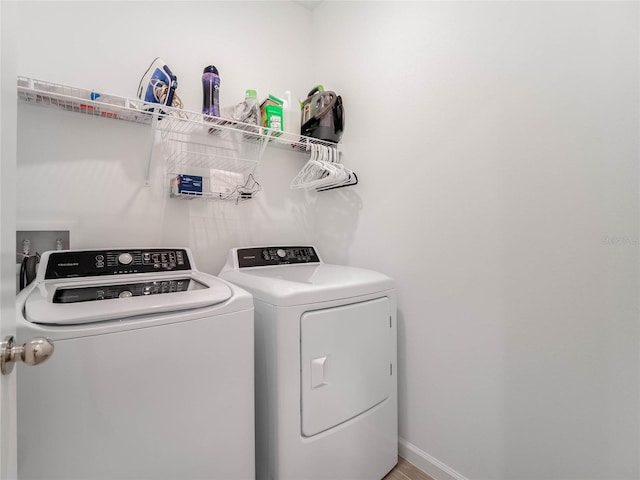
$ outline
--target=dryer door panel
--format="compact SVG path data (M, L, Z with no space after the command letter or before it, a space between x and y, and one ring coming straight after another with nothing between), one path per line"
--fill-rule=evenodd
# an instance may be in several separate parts
M392 382L391 371L392 333L390 325L390 300L384 297L374 300L304 313L301 318L301 415L302 435L312 436L352 418L367 410L386 399L391 394Z

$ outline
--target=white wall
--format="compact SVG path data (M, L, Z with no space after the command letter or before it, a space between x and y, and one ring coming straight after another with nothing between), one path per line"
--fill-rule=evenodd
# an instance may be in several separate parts
M289 89L300 99L317 82L345 96L347 162L359 174L360 186L317 195L288 191L288 182L305 160L301 155L270 150L258 173L264 188L260 199L239 205L168 200L158 157L151 187L143 188L150 133L145 127L19 105L18 189L24 192L17 209L19 221L71 224L73 247L188 244L202 269L217 273L230 246L257 243L317 243L327 259L380 270L395 277L399 286L400 434L408 443L472 480L638 479L639 440L638 397L638 3L475 2L471 3L325 2L312 12L289 2L47 3L21 5L17 64L18 74L133 97L142 71L159 54L179 76L179 92L189 110L199 109L201 67L213 62L222 72L222 104L235 103L249 87L263 95Z
M639 479L638 234L638 162L639 52L638 3L581 2L323 2L314 13L315 69L327 87L345 96L347 156L362 183L351 191L339 221L349 228L344 250L331 250L330 260L381 270L396 278L399 287L400 429L407 451L422 455L423 467L431 457L470 479L534 480ZM326 252L333 243L319 223L320 247ZM322 199L325 211L340 209L341 199Z
M151 187L144 187L148 156L151 148L151 129L144 126L20 104L18 132L18 227L28 228L70 228L72 248L105 246L188 245L194 250L199 268L216 274L223 264L229 247L271 243L310 243L314 239L308 213L314 203L302 192L289 190L288 183L307 160L305 155L269 148L255 176L264 188L259 198L243 204L168 199L168 180L164 172L162 147L155 143ZM200 111L202 103L201 69L214 63L221 74L221 105L231 105L243 100L246 88L256 89L260 97L291 90L294 98L303 98L310 87L310 11L291 2L29 2L20 6L17 65L19 75L131 98L135 98L139 80L153 58L160 56L178 77L178 92L187 110Z

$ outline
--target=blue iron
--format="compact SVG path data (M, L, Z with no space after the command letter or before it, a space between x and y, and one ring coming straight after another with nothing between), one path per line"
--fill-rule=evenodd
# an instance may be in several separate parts
M139 84L137 95L139 99L147 103L156 103L168 106L174 106L175 91L178 85L177 78L171 71L167 64L157 57L153 61L147 70L143 75Z

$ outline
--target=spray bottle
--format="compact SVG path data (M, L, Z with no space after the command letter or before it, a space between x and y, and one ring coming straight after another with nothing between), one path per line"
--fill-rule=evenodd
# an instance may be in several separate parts
M283 109L283 130L288 133L299 135L300 133L300 116L299 109L296 109L292 103L291 96L291 91L288 90L284 92L283 97L284 101L282 109Z

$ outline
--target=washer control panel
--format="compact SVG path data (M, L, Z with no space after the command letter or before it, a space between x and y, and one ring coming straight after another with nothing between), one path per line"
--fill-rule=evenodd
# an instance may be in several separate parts
M188 278L183 278L179 279L165 280L149 282L106 285L72 288L62 288L55 291L53 298L53 303L74 303L110 299L125 298L180 292L194 289L193 285L199 285L195 281Z
M309 246L270 246L268 247L258 247L238 249L237 254L239 268L255 267L262 266L271 266L306 263L320 263L319 258L314 248Z
M46 268L45 279L53 279L126 274L192 270L186 250L160 249L116 250L64 251L51 253Z

